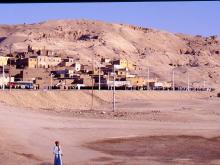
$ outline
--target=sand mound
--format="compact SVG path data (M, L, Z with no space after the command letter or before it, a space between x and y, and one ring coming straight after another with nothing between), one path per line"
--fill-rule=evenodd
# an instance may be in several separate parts
M92 98L91 91L32 91L25 91L19 90L21 91L4 91L0 92L0 102L10 105L18 107L22 107L36 109L59 110L57 111L66 110L90 110L92 102ZM152 100L168 100L166 99L173 100L189 100L195 98L205 98L209 97L209 93L203 92L198 93L194 92L163 92L153 91L149 92L145 91L116 91L116 100L117 104L122 103L128 104L133 101L139 101L143 103ZM93 103L93 107L96 109L102 110L111 108L112 100L112 91L94 91Z

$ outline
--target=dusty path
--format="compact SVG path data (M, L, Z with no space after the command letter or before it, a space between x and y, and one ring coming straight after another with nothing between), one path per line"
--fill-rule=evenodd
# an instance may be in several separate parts
M153 158L148 155L132 156L124 154L110 154L106 151L98 150L86 147L86 144L104 140L121 138L138 137L178 135L201 136L199 140L200 142L202 137L209 138L220 136L220 129L219 100L214 99L209 101L200 99L198 100L188 100L185 104L184 102L173 105L173 100L159 103L156 101L151 100L149 106L151 112L156 105L161 114L166 113L167 115L155 115L155 118L160 118L160 120L148 120L148 118L141 120L135 120L119 118L115 119L110 119L90 116L86 117L73 116L71 111L70 115L67 113L57 113L45 112L9 106L0 102L0 158L1 164L8 165L22 164L23 165L50 165L53 161L52 148L54 140L60 140L61 142L64 154L64 165L96 165L107 164L141 165L150 164L154 165L163 164L167 165L174 164L178 164L197 165L194 161L187 157L188 159L181 158L172 160L168 162L163 160ZM212 159L208 161L209 165L216 165L220 163L216 156L209 155ZM136 101L139 111L149 112L147 108L139 105L139 100ZM204 161L199 161L199 164L207 165L208 158L204 156ZM125 111L125 104L121 102L119 106ZM161 146L168 144L169 140L161 142ZM131 106L132 110L127 106L127 112L136 110ZM125 147L131 144L120 144ZM199 141L195 141L195 145ZM116 147L113 151L117 151ZM175 109L181 106L181 108ZM168 120L170 116L170 121Z

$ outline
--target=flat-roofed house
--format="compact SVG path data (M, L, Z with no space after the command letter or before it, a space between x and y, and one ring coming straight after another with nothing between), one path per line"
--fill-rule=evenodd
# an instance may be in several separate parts
M24 68L37 68L37 57L36 56L32 56L30 57L21 59L17 59L16 62L16 68L21 68L19 69Z
M37 57L35 56L28 58L28 60L27 64L28 68L37 68Z
M101 58L101 63L110 63L111 61L111 59L109 58Z
M157 81L156 83L155 81L154 87L157 88L171 88L172 84L171 82L161 81Z
M86 86L90 86L94 85L95 82L94 81L92 77L88 75L84 74L80 76L83 80L83 84Z
M140 76L136 76L134 77L127 77L126 80L129 81L130 81L131 85L134 86L142 86L146 84L145 78Z
M2 77L4 76L0 75L0 86L7 85L9 84L7 83L14 82L14 77L10 77L8 76Z
M1 56L0 57L0 66L7 65L9 57Z
M73 65L75 60L73 59L75 58L66 57L68 58L63 59L61 63L60 62L60 66L68 66L66 67L71 66Z
M37 59L37 67L42 68L49 68L55 66L56 66L61 63L62 60L61 57L56 57L42 56L38 56Z
M123 58L124 59L113 60L112 62L113 66L114 64L116 68L119 69L128 68L129 70L133 70L134 69L134 65L129 61L127 59Z
M75 71L79 72L81 69L81 64L79 62L75 62L73 65Z
M122 68L124 69L120 69L116 70L117 77L118 76L123 77L127 77L129 75L128 70L128 68Z
M92 73L93 71L93 67L89 65L81 65L81 72L86 73Z

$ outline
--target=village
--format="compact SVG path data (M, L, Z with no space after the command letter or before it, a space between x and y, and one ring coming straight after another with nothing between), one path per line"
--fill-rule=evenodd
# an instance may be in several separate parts
M15 52L4 55L0 55L0 65L1 69L0 86L1 89L32 89L36 90L41 89L49 90L56 89L70 90L71 89L85 89L108 90L114 89L121 90L194 90L198 91L211 90L204 88L180 87L175 85L173 81L165 82L167 81L160 81L149 77L149 72L146 77L131 73L137 69L137 67L126 59L118 59L100 58L100 65L94 65L93 63L90 65L82 64L79 58L67 57L63 58L51 51L45 49L33 49L29 44L27 50L22 52Z

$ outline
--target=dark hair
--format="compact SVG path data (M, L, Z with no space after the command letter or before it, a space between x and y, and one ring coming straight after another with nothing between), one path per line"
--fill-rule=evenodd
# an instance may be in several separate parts
M59 141L55 141L55 144L58 145L59 145Z

